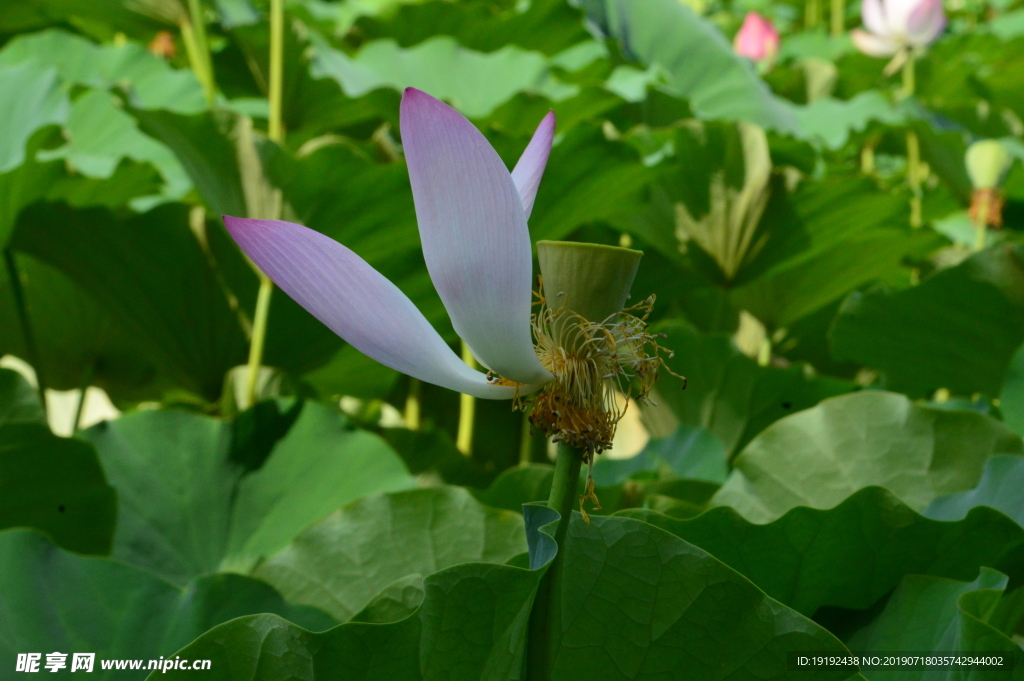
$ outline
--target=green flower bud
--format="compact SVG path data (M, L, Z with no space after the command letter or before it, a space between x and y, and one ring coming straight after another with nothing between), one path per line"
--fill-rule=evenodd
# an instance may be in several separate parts
M989 139L975 142L969 147L965 155L965 161L969 177L975 190L996 188L1000 185L1013 160L1002 144L996 140Z

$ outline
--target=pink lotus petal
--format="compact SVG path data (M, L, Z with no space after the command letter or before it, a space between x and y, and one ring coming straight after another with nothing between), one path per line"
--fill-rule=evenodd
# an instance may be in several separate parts
M515 388L490 384L483 373L473 370L456 355L404 293L348 248L320 233L296 224L282 221L247 219L224 216L226 228L246 255L284 291L329 328L361 352L387 366L424 381L486 399L509 399L515 394ZM522 388L521 395L530 392L532 388Z
M552 110L543 118L512 172L511 177L520 196L526 217L530 217L534 202L550 153L555 127L555 115Z
M894 55L898 52L900 48L899 44L888 38L875 35L859 29L854 29L851 33L851 37L856 47L862 52L873 57L885 57Z
M909 43L917 47L925 47L933 42L940 36L946 26L946 17L943 7L942 0L921 0L908 17L906 30Z
M426 266L458 334L464 339L481 363L505 377L521 383L532 384L551 380L534 352L530 326L532 261L530 240L522 200L505 165L483 135L467 119L447 105L419 90L407 88L403 95L400 117L401 137L406 156Z

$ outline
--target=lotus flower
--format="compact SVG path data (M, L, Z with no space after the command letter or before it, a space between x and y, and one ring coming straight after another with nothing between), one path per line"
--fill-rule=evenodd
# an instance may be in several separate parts
M862 18L867 31L856 29L852 32L852 38L856 46L865 54L875 57L888 57L909 49L923 49L936 40L945 28L946 18L941 0L862 0Z
M533 391L554 378L538 360L531 333L532 277L531 243L527 223L551 148L555 122L554 112L545 116L511 174L484 136L467 119L447 105L419 90L406 88L401 102L400 125L426 267L456 330L489 374L474 370L458 357L405 294L347 247L318 232L291 222L224 217L226 227L239 246L281 289L352 346L382 364L426 382L485 399L506 399Z
M758 63L773 60L779 50L779 33L770 20L756 12L748 12L741 27L734 40L734 49L737 54L744 56Z

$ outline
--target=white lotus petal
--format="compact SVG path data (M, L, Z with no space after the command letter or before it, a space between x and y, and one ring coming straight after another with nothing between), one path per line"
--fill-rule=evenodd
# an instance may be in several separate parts
M514 396L516 388L489 384L485 375L470 368L456 355L404 293L348 248L320 233L296 224L282 221L235 218L224 216L228 231L245 253L284 291L329 328L363 353L387 366L424 381L486 399L506 399ZM535 388L522 388L519 393L526 394Z
M900 47L898 43L890 39L875 35L859 29L854 29L851 33L851 37L856 47L862 52L870 56L877 57L882 57L891 56L897 53Z
M531 214L535 199L550 153L555 127L555 115L552 110L542 120L511 174L515 186L521 198L524 211L527 219Z
M425 260L433 282L459 335L465 340L481 363L509 379L526 384L542 383L552 378L541 365L534 350L530 326L532 258L530 241L522 202L506 166L481 133L467 119L447 105L421 91L407 87L402 100L400 117L402 142L406 156Z
M889 35L900 36L905 36L907 32L907 27L909 16L919 4L921 0L883 0L886 18L886 22L889 28Z
M888 35L890 31L885 15L885 11L883 7L882 0L862 0L861 12L864 25L870 32L880 36Z

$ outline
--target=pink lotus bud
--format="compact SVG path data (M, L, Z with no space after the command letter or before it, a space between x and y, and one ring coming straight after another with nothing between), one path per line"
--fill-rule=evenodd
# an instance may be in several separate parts
M741 27L734 40L734 49L736 53L749 58L758 63L773 59L778 52L779 46L779 34L771 21L756 12L748 12Z

